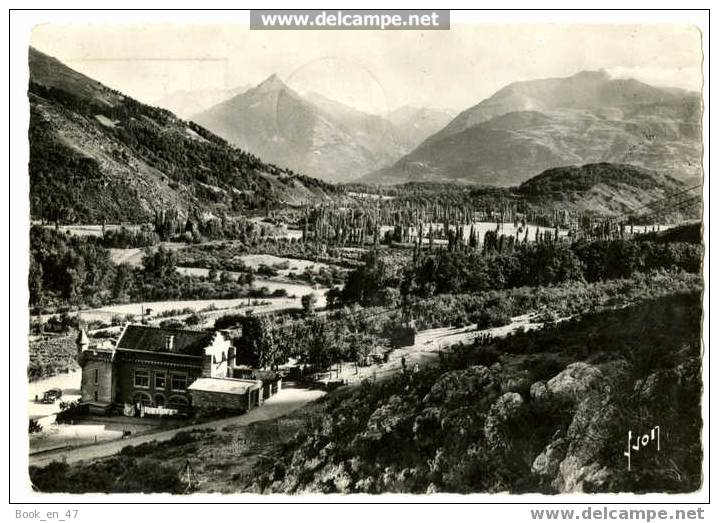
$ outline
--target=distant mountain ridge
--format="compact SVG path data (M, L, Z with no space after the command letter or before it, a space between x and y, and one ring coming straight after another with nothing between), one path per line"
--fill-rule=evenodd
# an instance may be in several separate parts
M180 90L171 92L156 100L153 105L167 109L183 119L188 120L194 115L222 102L246 91L252 87L251 85L243 85L229 89L210 89L188 90Z
M30 103L30 192L32 217L65 222L100 223L106 221L147 221L156 211L170 209L183 213L228 214L271 206L313 203L330 200L338 195L336 189L330 185L263 161L254 155L238 149L194 123L181 120L169 111L145 105L71 69L52 57L30 48L29 53L30 81L28 95Z
M362 181L373 183L398 183L406 181L452 181L507 186L523 182L539 170L565 165L602 162L625 163L660 171L684 180L698 180L702 175L701 100L698 93L654 87L632 79L613 79L606 73L588 71L566 78L555 78L513 83L455 117L451 122L393 165L365 176Z
M192 117L196 122L241 148L252 151L269 160L321 179L336 182L350 181L371 171L390 164L409 151L423 139L443 126L451 117L444 119L436 115L422 117L423 112L415 111L416 120L412 120L411 115L399 125L378 115L369 114L314 93L301 95L286 85L274 74L259 85Z

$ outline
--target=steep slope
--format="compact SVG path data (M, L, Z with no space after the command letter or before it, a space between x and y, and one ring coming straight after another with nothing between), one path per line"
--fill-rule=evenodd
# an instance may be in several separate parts
M208 109L217 104L229 99L250 89L251 85L243 85L238 87L230 89L181 90L171 92L154 102L156 106L167 109L184 119L191 119L192 116Z
M32 217L69 222L146 221L156 210L172 208L184 213L194 209L204 212L229 213L271 206L328 200L337 193L331 186L261 161L258 157L230 146L223 140L195 124L182 121L168 111L144 105L109 88L67 67L57 60L31 48L29 54L30 78L29 92L30 110L30 192Z
M213 131L235 145L251 151L274 162L326 180L345 181L386 164L399 157L399 153L392 158L387 151L395 139L381 140L388 130L382 128L380 121L369 118L361 113L344 108L330 107L329 101L323 101L320 106L305 99L289 88L277 76L273 75L256 87L195 116L193 120Z
M503 88L494 95L460 114L442 130L427 139L412 152L399 160L393 166L368 175L363 180L376 183L395 183L408 180L450 180L504 186L520 183L539 170L568 164L604 162L627 163L665 172L683 180L698 180L701 175L701 102L698 94L676 89L661 89L633 80L615 80L601 72L583 72L568 78L558 78L515 83Z
M441 128L441 124L434 125L435 117L417 110L405 117L401 127L395 127L392 122L379 116L366 113L314 93L302 96L284 84L275 74L258 86L196 115L192 119L235 145L254 152L271 161L328 181L341 182L352 180L366 173L390 164L408 152L431 133Z

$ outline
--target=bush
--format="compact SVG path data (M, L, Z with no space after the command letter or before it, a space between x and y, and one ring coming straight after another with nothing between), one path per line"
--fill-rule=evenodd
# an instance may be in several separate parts
M196 326L202 323L204 320L203 316L197 313L193 313L184 320L184 323L188 326Z
M314 313L315 308L317 301L317 296L313 293L302 296L301 301L303 310L305 314L310 314Z
M29 422L29 427L28 432L29 434L38 433L42 432L43 428L38 421L34 419L30 419Z
M185 327L185 324L181 321L177 319L171 319L167 320L164 320L159 323L160 327L164 329L181 329Z

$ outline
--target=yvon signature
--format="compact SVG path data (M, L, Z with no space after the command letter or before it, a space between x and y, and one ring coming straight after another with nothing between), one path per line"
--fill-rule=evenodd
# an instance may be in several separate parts
M660 443L661 433L660 426L657 425L648 432L641 435L634 436L631 430L628 431L627 440L627 450L622 454L627 458L628 466L628 470L631 471L631 461L632 451L637 452L651 444L652 448L656 445L656 451L661 451L661 441Z

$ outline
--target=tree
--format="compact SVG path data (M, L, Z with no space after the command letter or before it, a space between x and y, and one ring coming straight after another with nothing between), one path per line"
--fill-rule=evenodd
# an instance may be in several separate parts
M145 251L145 255L142 260L143 269L146 275L158 278L162 278L169 275L173 275L176 271L176 258L174 252L161 245L158 249L153 252L148 250Z
M113 283L112 292L112 298L119 300L123 300L126 296L132 283L132 269L128 264L124 263L119 265L118 265Z
M31 256L28 278L28 282L30 295L30 304L36 304L41 303L43 299L43 269L41 264L37 262L34 256Z
M317 300L317 296L313 293L302 296L301 301L303 310L306 315L309 315L314 313Z
M341 290L337 287L331 287L326 293L327 309L333 309L338 308L341 304Z

